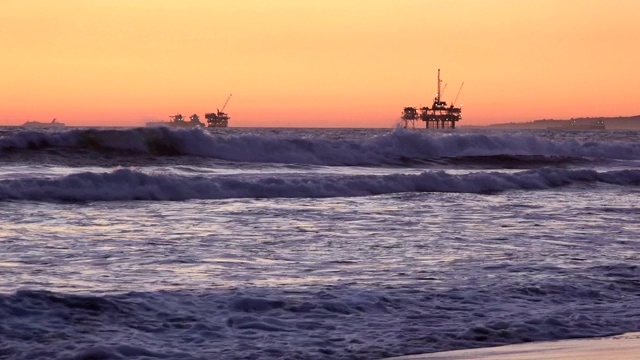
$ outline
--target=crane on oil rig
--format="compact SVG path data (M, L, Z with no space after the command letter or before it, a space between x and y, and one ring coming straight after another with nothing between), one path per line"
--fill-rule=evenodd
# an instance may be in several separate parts
M232 95L233 94L230 94L223 105L221 110L218 110L218 112L223 112Z
M461 91L464 84L464 83L463 81L459 89L455 98L452 102L452 105L455 106L455 102L456 103Z
M442 94L441 92L440 96L443 97L447 87L448 83L445 83L442 89Z

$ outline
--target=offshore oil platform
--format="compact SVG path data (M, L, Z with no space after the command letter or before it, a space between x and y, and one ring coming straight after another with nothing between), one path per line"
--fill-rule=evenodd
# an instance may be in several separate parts
M216 113L206 113L205 116L209 127L228 127L228 123L230 118L228 114L224 113L224 110L232 95L231 93L223 105L221 109L217 109Z
M150 127L161 126L165 126L177 128L184 128L203 127L206 125L200 121L200 117L196 114L190 115L188 122L182 114L177 114L169 117L171 121L159 121L147 122L146 126ZM209 113L205 113L205 118L207 121L207 127L228 127L230 117L224 110L232 95L230 94L221 109L219 109L215 112Z
M457 121L461 120L461 115L462 109L454 105L458 98L464 82L461 85L456 96L451 105L447 106L446 102L441 100L442 94L446 88L446 83L442 93L441 88L440 69L438 69L437 89L437 93L431 108L427 107L405 107L402 113L401 118L404 128L415 128L415 121L418 120L424 121L427 129L447 129L445 128L455 129Z

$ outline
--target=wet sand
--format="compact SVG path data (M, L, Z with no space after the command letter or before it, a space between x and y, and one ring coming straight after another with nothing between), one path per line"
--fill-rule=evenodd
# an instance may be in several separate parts
M625 360L640 359L640 332L636 332L608 337L584 339L564 340L560 341L519 344L494 347L452 351L404 356L391 358L386 360L454 360L484 359L511 360L535 360L539 359L570 360Z

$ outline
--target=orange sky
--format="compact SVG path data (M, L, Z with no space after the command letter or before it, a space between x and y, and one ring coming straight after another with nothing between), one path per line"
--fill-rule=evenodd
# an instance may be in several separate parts
M450 103L463 80L465 84L457 103L463 104L463 119L459 125L587 116L626 116L640 114L638 98L640 88L638 40L640 36L640 1L634 0L516 0L328 0L316 1L294 0L24 0L4 2L0 15L0 125L20 124L27 120L47 121L55 117L69 125L143 125L147 120L163 119L179 111L184 115L214 111L233 93L226 110L231 116L230 126L391 127L397 122L403 106L429 106L435 94L437 69L441 67L443 83L448 83L443 99Z

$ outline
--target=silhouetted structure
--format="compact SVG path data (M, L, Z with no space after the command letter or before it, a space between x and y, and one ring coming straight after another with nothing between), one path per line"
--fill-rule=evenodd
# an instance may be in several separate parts
M51 122L47 123L46 122L30 121L25 122L22 126L23 127L36 128L54 128L65 127L64 123L59 122L58 123L56 118L54 118Z
M178 114L169 117L171 121L155 121L147 122L145 126L151 127L162 126L178 128L188 128L204 126L206 125L201 122L198 115L194 114L189 117L189 121L186 121L183 115L178 113ZM223 112L231 96L230 94L220 111L219 109L214 113L206 113L205 117L208 127L227 127L230 118L229 115Z
M411 124L411 128L415 128L415 120L421 120L425 122L426 128L443 129L448 128L455 129L457 121L461 120L461 107L455 107L454 104L458 97L463 84L461 86L456 97L451 105L447 106L446 102L441 100L441 88L440 69L438 69L437 90L437 94L431 108L427 107L423 107L419 109L420 113L415 107L405 107L401 116L405 128L409 128L409 124Z
M192 114L194 115L191 115L189 119L190 119L191 124L192 124L195 126L201 126L205 125L201 122L200 121L199 116L196 114Z
M189 117L189 121L186 121L182 114L178 114L169 117L171 120L168 125L172 127L187 128L203 126L205 125L201 122L200 123L199 117L195 114Z
M171 122L180 123L184 122L184 118L182 114L175 114L177 115L169 116L169 117L171 120Z
M167 121L155 121L147 122L146 125L148 127L156 127L161 126L177 128L190 128L204 126L204 125L199 119L198 115L194 114L189 117L189 121L186 121L183 115L178 113L178 114L169 117L171 121L165 122Z
M208 127L227 127L230 118L229 115L223 112L228 102L232 95L231 93L223 105L221 109L217 109L217 112L213 113L205 113L205 117L208 123Z

